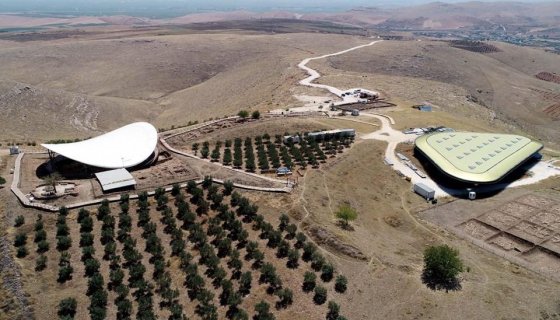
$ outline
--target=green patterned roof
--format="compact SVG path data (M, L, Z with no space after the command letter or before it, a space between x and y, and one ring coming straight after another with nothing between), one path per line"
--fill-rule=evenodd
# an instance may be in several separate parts
M518 135L464 132L439 132L418 137L415 142L416 148L420 151L445 173L459 180L476 183L489 183L498 181L541 149L543 145L528 138Z

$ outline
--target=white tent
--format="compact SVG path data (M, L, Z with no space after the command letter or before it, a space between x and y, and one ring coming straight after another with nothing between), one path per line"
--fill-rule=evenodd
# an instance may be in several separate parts
M133 123L96 137L79 142L62 144L43 144L41 145L51 151L78 162L95 167L111 169L122 168L129 168L140 164L149 158L154 152L156 148L158 137L156 128L151 124L144 122Z

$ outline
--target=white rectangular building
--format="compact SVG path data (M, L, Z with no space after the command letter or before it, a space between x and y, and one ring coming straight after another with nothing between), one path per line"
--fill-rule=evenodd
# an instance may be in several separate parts
M135 186L136 182L133 176L125 169L121 168L122 169L117 169L101 172L95 174L104 192L112 190Z

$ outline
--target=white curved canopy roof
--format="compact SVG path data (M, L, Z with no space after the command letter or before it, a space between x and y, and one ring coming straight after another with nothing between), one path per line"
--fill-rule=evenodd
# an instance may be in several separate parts
M65 157L91 166L110 169L133 167L141 163L149 157L154 151L157 144L158 136L156 128L151 124L144 122L133 123L96 137L83 141L73 143L61 144L42 144L42 146L52 151Z

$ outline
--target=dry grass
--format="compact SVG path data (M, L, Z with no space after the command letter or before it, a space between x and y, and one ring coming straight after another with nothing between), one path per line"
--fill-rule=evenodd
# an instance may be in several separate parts
M0 139L26 138L39 140L61 137L87 137L132 121L147 120L161 127L182 125L195 120L201 121L212 117L235 114L242 109L272 110L296 103L290 90L304 74L295 67L303 58L339 50L366 42L363 38L352 36L302 33L273 35L226 31L192 34L186 33L169 35L169 30L162 29L159 36L155 30L126 30L86 33L77 39L66 39L20 43L5 41L0 52L0 60L3 70L0 80L0 106L8 115L1 124L4 129Z

